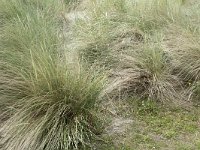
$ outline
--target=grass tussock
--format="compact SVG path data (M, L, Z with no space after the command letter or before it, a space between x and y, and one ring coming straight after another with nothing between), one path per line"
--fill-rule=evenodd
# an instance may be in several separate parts
M193 32L180 27L181 26L172 26L171 28L170 26L166 33L167 36L166 37L164 43L173 58L174 62L174 64L179 71L180 73L178 74L184 78L184 79L188 81L191 80L199 80L199 55L199 33L197 32ZM179 36L176 35L179 34Z
M144 46L142 50L138 50L127 54L122 56L121 61L123 67L120 70L122 71L117 70L114 76L114 80L108 89L108 91L119 89L122 93L126 93L139 96L139 97L144 98L157 100L163 102L177 100L181 97L178 93L178 90L181 86L181 82L177 76L172 74L171 65L169 60L169 56L158 46L154 47L155 46L147 45L149 46Z
M95 112L96 105L105 82L105 75L84 69L81 64L77 63L73 67L69 65L64 53L61 53L61 43L63 39L60 36L60 29L61 23L58 19L58 14L49 13L54 3L39 5L44 3L36 0L35 3L11 1L11 3L1 2L8 7L5 11L10 11L1 13L5 22L1 29L1 44L0 55L1 59L0 82L0 105L5 108L3 115L7 119L0 129L3 136L1 143L2 148L8 150L25 150L29 149L34 150L45 150L78 149L92 146L92 140L100 132L97 130L99 119ZM15 9L19 7L19 12L28 12L30 13L20 14ZM11 13L16 12L15 16ZM57 7L55 10L58 11Z
M199 33L200 32L189 29L182 28L179 24L179 26L171 26L165 31L166 36L163 42L166 48L172 59L172 61L174 68L174 72L175 72L177 76L179 76L184 83L185 88L188 93L188 99L194 99L190 96L193 95L199 95L198 92L194 92L197 88L198 90L199 75L200 71L198 70L200 69L199 64L199 51ZM179 34L179 36L176 35Z
M11 78L16 87L14 89L6 89L2 94L9 96L15 100L13 103L11 110L14 115L7 120L1 129L4 137L2 141L5 149L35 149L77 149L86 146L91 146L91 137L97 134L99 134L97 128L96 123L98 123L98 119L96 118L94 109L103 85L103 77L94 76L80 69L79 72L70 71L60 66L49 66L54 69L39 68L43 70L37 70L37 75L32 76L32 79L21 79ZM15 91L21 94L16 98Z

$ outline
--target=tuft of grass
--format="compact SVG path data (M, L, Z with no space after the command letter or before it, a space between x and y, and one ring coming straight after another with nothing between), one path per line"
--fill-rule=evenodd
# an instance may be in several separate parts
M62 39L60 35L60 27L61 23L57 17L58 13L48 13L54 5L53 1L48 3L37 1L27 2L14 0L11 2L2 1L5 6L9 7L9 9L1 10L3 15L4 23L1 28L0 51L0 102L0 106L5 108L3 115L6 119L0 129L3 136L0 143L3 149L12 150L25 150L29 149L34 150L58 150L79 149L89 147L93 147L93 141L100 133L99 129L101 124L100 120L97 114L98 107L97 105L100 95L105 83L105 75L95 71L90 71L79 62L71 65L61 50L61 45ZM24 11L24 14L18 14ZM21 10L15 10L16 8Z
M147 87L145 92L143 93L148 95L148 98L152 99L156 99L161 101L170 100L176 100L177 97L178 99L178 92L176 91L176 87L179 83L180 84L177 77L171 74L170 68L170 64L169 59L167 55L162 49L155 47L151 48L150 46L150 48L146 48L140 52L138 52L138 56L136 56L136 59L135 64L140 71L145 73L144 74L144 79L146 76Z
M50 66L50 68L43 68L48 66L41 66L42 68L34 68L37 70L37 74L33 74L30 78L21 79L11 78L11 83L15 83L15 89L8 89L9 87L7 82L3 84L8 87L1 95L14 98L11 110L14 115L9 118L1 128L1 132L3 133L3 146L5 149L18 150L16 149L24 150L29 148L34 149L76 149L87 146L91 146L91 138L99 134L97 128L98 119L95 115L94 109L103 85L103 77L94 76L89 73L85 72L81 69L76 73L60 66ZM17 98L14 91L17 90L20 94Z
M190 99L193 97L190 95L197 95L198 98L198 82L200 78L200 73L199 58L200 54L199 43L199 34L198 29L194 31L194 29L187 29L179 25L180 26L170 26L167 30L166 35L166 39L164 42L165 46L166 45L170 55L173 59L174 71L184 82L185 84L185 88L188 88L190 92L189 93L188 99ZM179 36L176 35L179 34Z
M152 99L163 102L171 101L175 101L181 98L179 94L178 90L181 86L181 82L177 76L172 74L172 68L169 57L165 51L163 51L161 47L148 45L139 50L131 51L124 55L121 59L123 64L121 70L123 71L119 71L108 89L111 91L120 88L122 93L127 91L129 95L136 95L143 98Z
M199 71L200 73L199 59L198 59L200 55L199 42L199 34L198 32L194 32L183 28L179 26L173 26L169 28L167 34L166 32L168 38L170 39L166 42L170 51L173 54L171 54L176 61L175 64L180 71L179 71L180 76L186 80L188 81L191 80L199 80ZM180 34L179 35L177 38L176 34ZM175 46L176 44L176 48Z
M185 48L180 51L178 51L176 52L178 56L177 58L180 62L180 66L181 72L180 72L186 80L191 80L198 81L200 78L200 64L199 60L200 52L200 48L199 41L198 43L199 38L195 39L194 40L193 38L189 40L188 38L187 43L185 43Z

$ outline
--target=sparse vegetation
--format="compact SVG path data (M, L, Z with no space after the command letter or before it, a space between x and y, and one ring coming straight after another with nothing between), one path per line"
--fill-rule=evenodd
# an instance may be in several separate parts
M199 149L199 128L200 68L200 46L199 42L200 36L200 2L193 0L103 0L26 0L0 0L0 114L0 149L5 150L64 150L87 149L124 149L128 150L141 149L183 149Z

